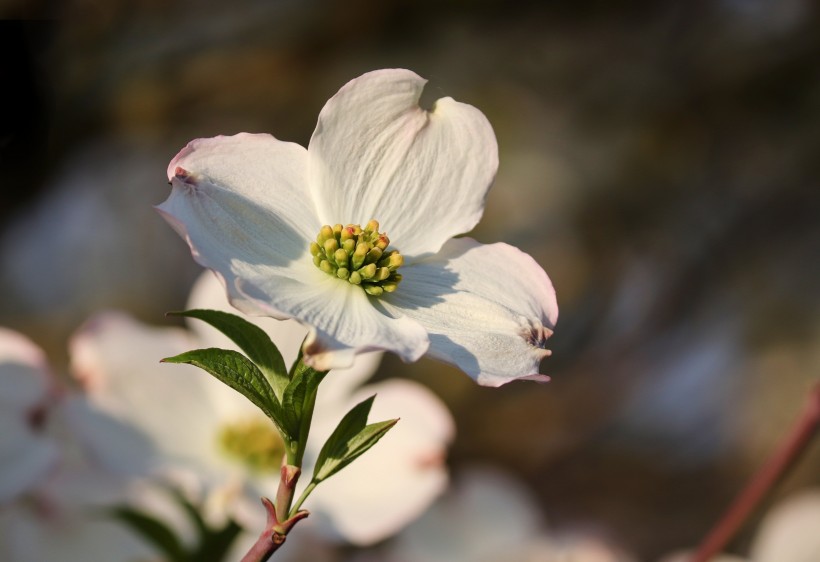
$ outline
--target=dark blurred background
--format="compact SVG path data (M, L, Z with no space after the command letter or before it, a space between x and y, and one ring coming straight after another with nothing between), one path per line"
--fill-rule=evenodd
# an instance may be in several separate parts
M529 482L553 528L596 532L647 559L697 542L791 424L820 368L820 153L820 13L810 0L649 1L577 3L427 0L389 2L81 0L64 2L1 1L0 54L3 105L0 109L0 324L20 330L47 349L57 369L65 367L67 337L97 308L125 308L149 323L165 324L164 311L181 307L198 270L183 243L151 208L167 196L165 169L169 160L189 139L243 131L264 132L307 145L322 104L345 82L369 70L405 66L428 78L427 101L446 95L481 108L497 131L502 165L476 239L514 243L537 259L557 285L561 315L544 370L554 377L550 384L515 383L499 389L480 388L454 369L426 360L410 366L388 356L379 375L420 379L446 400L457 418L459 435L450 458L454 471L480 460L506 467ZM775 496L820 484L820 446L816 445ZM755 527L751 524L731 547L742 551Z

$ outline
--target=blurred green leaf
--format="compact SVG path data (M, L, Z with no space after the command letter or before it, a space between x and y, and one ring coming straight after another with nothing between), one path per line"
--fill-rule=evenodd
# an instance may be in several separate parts
M355 406L346 414L324 445L317 459L312 481L318 483L328 478L342 469L375 445L399 420L395 419L366 425L375 395Z
M233 520L229 520L225 526L221 529L209 529L208 532L201 536L200 543L197 549L190 557L190 562L228 562L227 555L237 536L242 532L242 528Z
M106 511L109 515L123 523L137 534L156 547L167 556L169 562L190 562L191 558L175 534L166 524L143 512L126 506L119 506Z
M186 311L169 313L170 315L194 318L204 321L221 332L233 341L263 373L280 401L284 391L289 381L288 372L281 354L266 332L257 326L238 316L230 313L214 310L195 309Z

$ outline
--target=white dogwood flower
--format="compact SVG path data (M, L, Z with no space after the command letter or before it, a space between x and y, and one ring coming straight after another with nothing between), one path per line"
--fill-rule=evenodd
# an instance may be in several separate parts
M49 401L49 394L55 389L43 352L25 337L11 330L0 328L0 424L3 428L0 434L0 504L10 501L41 481L54 466L58 458L57 444L39 430Z
M53 376L43 351L23 335L0 327L0 490L0 560L7 562L26 562L34 560L101 561L125 562L153 559L152 549L119 523L101 515L99 509L122 501L121 490L125 483L100 471L75 447L62 410L68 395Z
M285 447L272 423L243 396L199 370L185 365L159 365L159 359L199 347L236 348L227 338L203 322L191 320L191 330L148 327L121 313L105 313L93 318L71 340L72 370L81 381L92 409L76 412L75 421L87 428L88 442L102 462L115 470L170 474L201 489L211 523L220 524L219 514L233 516L248 529L254 529L264 521L259 495L275 496ZM365 395L377 394L371 418L402 417L390 434L361 458L316 488L304 506L313 513L307 523L325 536L363 545L384 539L418 516L445 488L449 477L443 461L454 431L451 416L438 398L419 384L406 381L391 381L357 388L379 366L380 354L365 354L347 372L331 372L320 386L303 469L302 488L309 479L311 467L322 445L346 411ZM270 335L289 364L294 358L307 330L295 321L252 319ZM217 279L208 272L194 287L188 307L232 310ZM95 417L101 414L121 421L120 427L95 423Z
M426 80L407 70L382 70L368 73L346 84L322 109L308 149L261 133L193 140L168 165L172 194L158 209L190 246L195 260L220 274L233 305L249 314L296 319L310 329L304 348L306 362L320 370L351 366L354 355L373 350L393 351L406 361L415 361L426 353L460 368L483 385L498 386L515 379L547 380L539 371L539 362L550 353L544 348L559 315L554 290L544 270L529 256L506 244L483 245L469 238L452 238L471 230L479 221L498 163L496 138L485 116L474 107L443 97L428 111L417 105Z

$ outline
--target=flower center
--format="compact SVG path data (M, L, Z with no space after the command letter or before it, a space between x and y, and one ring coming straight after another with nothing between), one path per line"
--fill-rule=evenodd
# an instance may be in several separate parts
M369 295L376 296L395 291L402 277L396 270L403 264L403 256L396 250L387 251L390 241L386 234L378 232L379 224L376 220L370 220L364 228L359 225L352 224L345 226L338 224L334 226L325 225L321 229L315 241L310 243L310 250L315 265L324 272L355 285L360 285Z
M227 424L220 428L218 436L218 442L222 451L229 457L240 462L255 472L270 472L275 471L280 467L285 450L283 443L275 428L269 420L258 418Z

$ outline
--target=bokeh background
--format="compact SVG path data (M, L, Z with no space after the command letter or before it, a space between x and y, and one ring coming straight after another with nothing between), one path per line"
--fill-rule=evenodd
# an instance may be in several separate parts
M82 321L101 308L122 308L152 324L168 324L164 311L181 308L198 270L182 241L151 208L167 197L166 163L189 139L244 131L265 132L307 145L321 106L346 81L374 68L407 67L429 79L425 104L445 95L481 108L496 129L502 164L482 222L471 235L483 242L506 241L533 255L553 278L562 311L544 370L554 377L550 384L514 383L500 389L479 388L455 369L425 359L411 366L386 357L378 376L416 378L445 399L457 419L459 433L449 459L454 472L479 461L503 467L527 482L553 528L596 533L646 559L696 543L789 427L820 370L820 13L810 0L639 1L578 3L427 0L387 2L286 0L8 2L0 3L0 65L4 102L0 111L0 324L22 331L46 349L57 369L65 366L67 338ZM820 484L820 446L816 445L774 497ZM755 528L753 521L731 547L742 552Z

